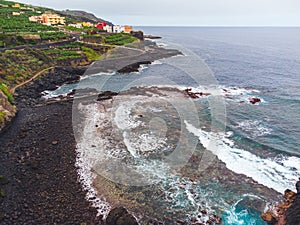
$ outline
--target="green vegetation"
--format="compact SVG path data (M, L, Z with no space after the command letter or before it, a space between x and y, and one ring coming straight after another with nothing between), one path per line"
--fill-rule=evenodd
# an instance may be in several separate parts
M100 54L99 54L92 49L84 46L82 46L81 49L85 55L86 55L88 59L93 61L94 60L98 60L100 56Z
M131 43L138 40L134 37L129 34L123 33L117 33L115 34L111 34L107 36L105 36L103 41L104 41L105 44L116 45L123 45Z
M2 83L2 88L5 88L3 82L9 89L15 85L25 81L32 77L36 73L53 65L54 65L53 59L46 54L41 50L37 49L25 49L23 50L7 50L4 52L0 52L0 83Z
M54 57L54 59L59 61L60 60L76 59L82 58L82 55L62 55L64 56Z
M43 50L45 51L43 52L48 55L47 56L59 61L59 60L76 59L83 58L86 56L88 60L92 61L97 60L100 58L100 54L98 53L94 50L90 48L86 47L82 44L78 42L73 42L73 43L58 47L59 48Z
M2 111L0 111L0 123L2 123L5 119L5 117L6 113Z
M75 59L81 58L83 57L82 54L75 51L69 50L59 50L59 51L58 55L53 58L56 60L60 60Z
M0 9L0 29L4 33L19 33L24 32L29 33L27 32L49 31L55 31L59 29L52 27L29 21L29 17L31 16L35 16L39 15L47 10L48 11L49 9L30 6L22 4L20 4L21 8L12 8L12 5L16 4L16 2L12 2L1 0L0 1L1 6ZM17 15L13 16L13 12L18 13L21 15ZM3 5L7 6L9 7L3 7Z
M9 102L12 103L14 102L14 99L9 89L5 83L0 83L0 90L2 90L2 91L7 97ZM2 111L0 114L1 117L2 115L2 118L5 114L4 115Z
M84 56L80 48L82 44L77 42L75 42L73 43L67 44L54 49L50 49L44 50L43 51L47 56L51 58L55 61L58 61L72 59L76 59L83 58Z
M60 50L58 49L47 49L49 50L44 50L44 53L48 55L51 54L59 54L60 52Z
M40 36L42 40L46 40L57 41L59 40L68 38L68 36L63 32L42 32L44 33L40 33Z

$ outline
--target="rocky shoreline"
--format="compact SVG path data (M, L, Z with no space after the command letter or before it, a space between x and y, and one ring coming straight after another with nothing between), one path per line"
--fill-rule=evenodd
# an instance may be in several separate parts
M53 90L65 83L70 83L78 81L82 75L86 75L87 67L80 68L66 67L57 67L55 70L17 90L15 98L19 112L9 128L2 133L0 137L0 212L0 224L90 224L123 225L138 224L135 218L125 209L121 206L111 211L105 222L98 215L97 211L86 198L86 193L78 179L77 169L75 165L77 154L75 150L76 146L72 124L72 109L73 103L71 98L67 98L64 101L46 105L41 93L46 90ZM149 63L164 56L169 57L179 53L175 50L166 50L165 54L152 53L143 55L142 60L134 55L130 60L126 59L122 60L114 59L120 72L134 72L142 64ZM103 62L98 62L96 69L110 69L111 64L103 68ZM99 96L100 100L110 97L105 95ZM222 163L215 167L225 167Z
M97 215L97 211L86 198L86 191L83 191L82 185L78 180L77 169L75 165L77 154L72 125L72 101L66 101L53 104L45 104L41 93L46 90L53 90L64 84L78 81L86 71L87 67L80 68L66 67L56 67L53 71L37 79L18 89L15 94L15 101L18 109L18 113L9 126L1 135L0 142L0 198L1 202L0 209L0 224L105 224L109 225L120 224L137 224L135 218L122 208L113 209L106 222L103 222L102 218ZM156 49L158 58L154 55L155 51L143 54L148 64L162 56L169 57L178 54L177 50L166 50L166 54L159 54L165 51L161 48ZM141 63L134 57L128 61L113 59L118 63L135 64L132 68L125 65L123 71L136 70L145 60Z

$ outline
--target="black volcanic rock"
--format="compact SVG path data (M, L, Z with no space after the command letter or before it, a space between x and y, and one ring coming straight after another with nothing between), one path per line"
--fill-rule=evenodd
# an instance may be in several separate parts
M299 225L300 223L300 180L299 180L296 185L297 192L295 201L293 203L291 207L287 209L286 213L287 221L287 225Z
M141 65L147 65L151 64L151 61L140 61L142 62L138 62L128 65L117 71L118 73L122 74L134 72L138 72Z
M131 34L132 36L137 38L142 41L144 40L144 33L141 31L132 31Z
M104 92L99 94L97 100L98 101L108 100L114 98L112 97L118 95L118 93L116 92L106 91Z
M138 225L138 224L135 218L130 214L128 212L124 207L118 207L120 208L116 208L112 210L111 210L106 220L106 225Z

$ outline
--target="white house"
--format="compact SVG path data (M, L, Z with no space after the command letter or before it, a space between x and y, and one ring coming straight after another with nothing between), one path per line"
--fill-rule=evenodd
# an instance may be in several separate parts
M125 31L125 28L122 26L118 25L114 25L113 29L113 33L120 33Z
M68 26L81 29L82 27L83 29L83 25L79 23L75 23L77 24L68 24Z
M105 25L107 26L104 26L103 30L104 30L109 33L112 33L113 31L113 27L109 25Z

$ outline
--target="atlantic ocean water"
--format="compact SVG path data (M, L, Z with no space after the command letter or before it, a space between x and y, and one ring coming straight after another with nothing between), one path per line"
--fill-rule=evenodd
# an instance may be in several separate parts
M300 28L267 28L177 27L137 27L147 34L162 36L164 38L156 42L162 46L183 48L193 53L208 66L216 80L216 84L225 98L226 114L226 136L219 139L216 144L222 151L214 152L208 143L216 135L204 128L200 129L185 121L186 129L198 139L201 146L217 155L218 159L225 164L229 171L249 177L259 184L281 194L287 188L295 190L295 184L300 176L300 41ZM153 189L164 193L164 198L155 200L155 204L165 204L175 212L179 211L190 219L199 216L198 212L201 208L206 207L221 216L224 224L265 224L260 218L261 208L246 206L255 199L265 198L261 192L252 192L251 188L247 189L247 182L229 188L217 179L213 179L205 184L198 180L191 181L185 177L181 177L176 175L167 178ZM171 81L169 85L198 89L201 84L197 83L179 69L159 61L144 68L140 72L122 75L116 74L110 75L104 74L88 77L81 81L82 86L97 88L102 90L119 91L128 89L136 84L135 80L149 77L162 76ZM75 87L74 85L64 85L50 95L57 95L67 92ZM253 98L261 99L259 103L253 105L248 101ZM109 78L104 89L99 87L108 76ZM245 188L239 193L235 192L236 188ZM154 80L152 85L160 85ZM177 219L186 219L179 216ZM267 203L272 200L267 198ZM190 67L196 66L190 63Z

